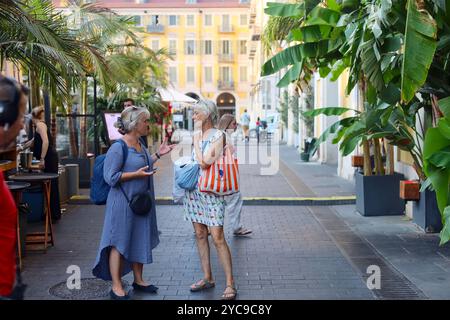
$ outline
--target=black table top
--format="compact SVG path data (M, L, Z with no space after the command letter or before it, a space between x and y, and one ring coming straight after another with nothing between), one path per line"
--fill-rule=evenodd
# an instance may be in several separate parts
M31 186L31 184L26 182L10 181L6 181L6 183L10 191L19 191L27 188Z
M17 174L9 176L10 180L26 182L36 182L55 179L59 177L59 175L55 173L17 173Z

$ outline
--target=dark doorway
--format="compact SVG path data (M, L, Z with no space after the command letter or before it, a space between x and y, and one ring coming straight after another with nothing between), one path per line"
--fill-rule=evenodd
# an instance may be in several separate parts
M216 103L219 111L219 117L220 117L224 114L229 113L235 115L236 104L236 100L234 96L231 94L226 92L221 94L217 97Z

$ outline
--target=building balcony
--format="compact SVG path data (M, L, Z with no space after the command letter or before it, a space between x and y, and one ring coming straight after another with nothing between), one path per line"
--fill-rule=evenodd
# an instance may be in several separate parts
M261 28L258 26L253 26L252 31L251 40L254 41L260 41L261 35Z
M234 62L234 58L233 54L218 54L218 58L219 62Z
M233 33L235 31L233 26L231 25L222 25L218 27L218 32L221 33Z
M147 32L152 33L164 33L164 26L159 24L150 24L152 25L147 25Z
M250 12L249 21L249 25L253 25L255 23L256 17L256 8L252 7L254 8L251 8Z
M228 81L220 80L218 82L218 89L221 90L234 90L234 82L229 80Z

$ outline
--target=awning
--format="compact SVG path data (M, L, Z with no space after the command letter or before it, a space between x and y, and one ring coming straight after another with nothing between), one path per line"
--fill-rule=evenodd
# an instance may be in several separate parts
M178 91L173 88L158 88L157 90L159 93L163 102L168 102L183 103L192 104L197 102L196 100Z

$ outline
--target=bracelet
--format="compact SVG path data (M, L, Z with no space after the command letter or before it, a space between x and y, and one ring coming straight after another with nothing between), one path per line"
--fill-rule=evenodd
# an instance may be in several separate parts
M161 157L157 151L155 154L158 159L162 158Z

